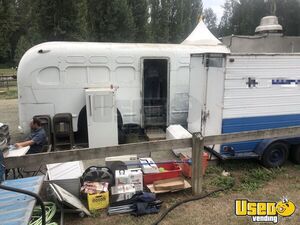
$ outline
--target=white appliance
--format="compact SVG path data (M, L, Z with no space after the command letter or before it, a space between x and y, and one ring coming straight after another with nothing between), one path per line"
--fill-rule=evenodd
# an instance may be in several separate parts
M101 88L95 88L91 89L85 89L86 97L87 114L88 132L88 140L90 148L111 146L118 145L118 136L117 113L117 109L115 101L115 89Z

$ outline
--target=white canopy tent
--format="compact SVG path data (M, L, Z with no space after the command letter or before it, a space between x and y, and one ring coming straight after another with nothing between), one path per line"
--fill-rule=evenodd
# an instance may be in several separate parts
M181 44L184 45L191 45L200 46L208 49L208 51L224 53L230 53L230 50L219 40L211 33L204 23L202 18L196 27L193 31Z

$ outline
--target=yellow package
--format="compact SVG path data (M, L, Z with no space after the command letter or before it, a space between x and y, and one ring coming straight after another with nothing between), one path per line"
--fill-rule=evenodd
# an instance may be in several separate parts
M88 194L87 193L88 207L90 211L93 211L95 210L107 208L109 205L109 192L102 192L104 193Z

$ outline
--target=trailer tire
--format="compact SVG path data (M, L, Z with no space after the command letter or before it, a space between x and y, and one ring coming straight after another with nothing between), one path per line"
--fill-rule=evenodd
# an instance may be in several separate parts
M262 164L266 167L270 168L274 167L278 167L282 166L285 162L287 158L288 154L289 147L286 143L282 142L276 142L269 145L264 152L262 158Z
M292 147L290 155L290 159L293 163L298 164L300 164L300 145L296 145Z
M125 144L126 142L126 136L123 130L124 129L118 128L118 144Z
M123 125L123 121L122 116L118 108L117 110L117 118L118 128L121 129L122 129Z

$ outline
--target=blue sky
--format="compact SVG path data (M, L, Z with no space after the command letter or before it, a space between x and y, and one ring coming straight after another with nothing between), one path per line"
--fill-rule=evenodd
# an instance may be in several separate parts
M213 10L216 14L218 18L219 21L223 14L223 8L221 6L224 4L225 0L202 0L203 4L204 9L205 8L209 8L209 7L213 9Z

